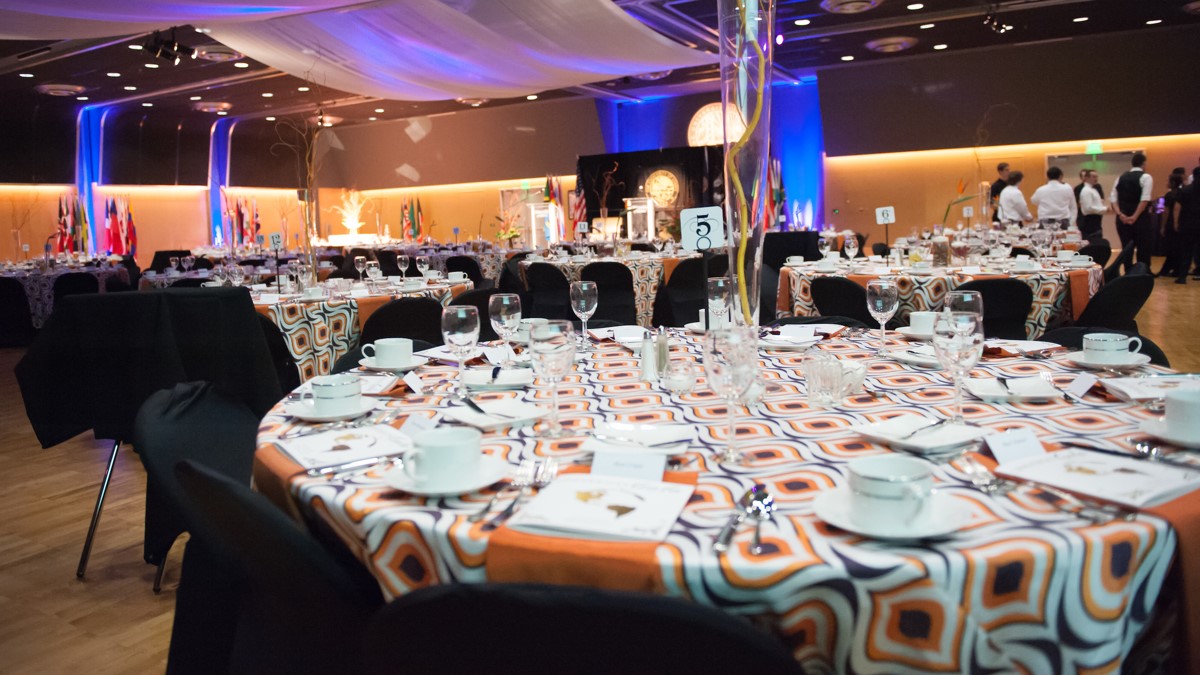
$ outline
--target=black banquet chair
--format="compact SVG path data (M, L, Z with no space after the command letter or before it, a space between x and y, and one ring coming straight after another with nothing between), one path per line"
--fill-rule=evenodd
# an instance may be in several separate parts
M1169 359L1160 347L1148 338L1139 334L1135 331L1122 330L1099 326L1072 326L1052 330L1044 334L1041 339L1050 342L1078 351L1082 349L1083 336L1093 333L1117 333L1131 337L1138 337L1142 342L1137 352L1150 356L1150 363L1165 367L1170 367Z
M451 256L446 259L446 272L463 272L473 282L475 290L488 289L495 285L492 281L484 278L482 272L481 268L477 260L471 256L459 255L457 256Z
M208 279L196 277L194 278L187 278L179 279L171 283L169 287L178 288L199 288L204 286L202 285L210 280Z
M767 232L764 237L763 250L763 264L778 271L785 263L787 258L793 256L802 256L807 260L816 260L821 257L817 242L819 237L818 233L814 231L795 231L791 232Z
M785 317L776 321L777 325L795 325L818 324L835 324L849 328L860 329L870 329L878 327L878 323L867 324L857 319L843 316L832 315L834 316L796 317Z
M97 276L86 272L74 272L61 275L55 280L52 289L53 294L56 304L61 298L71 295L99 293L99 282Z
M397 262L397 255L396 251L379 249L375 252L376 258L380 265L380 269L384 277L403 276Z
M415 591L393 601L372 619L365 638L365 672L369 675L384 675L399 672L485 673L503 675L531 672L529 645L530 636L537 636L536 661L546 671L583 675L617 673L799 673L803 671L781 642L743 619L697 603L663 596L568 586L529 584L446 584ZM463 648L463 635L470 635L470 649Z
M29 344L36 332L32 324L32 314L27 295L21 283L14 278L0 277L0 347L22 347Z
M450 305L464 305L477 307L480 325L479 341L495 341L498 337L490 322L489 303L492 296L503 292L498 289L487 288L468 291L459 295L451 300Z
M569 320L575 317L569 307L569 283L565 275L559 268L547 263L536 262L529 265L525 271L525 277L529 289L526 295L530 302L528 312L523 311L523 317L533 317L557 320Z
M625 325L637 325L637 310L633 276L630 268L623 264L615 262L596 262L586 265L580 272L580 281L592 281L596 283L598 294L598 306L592 318L615 321Z
M500 277L497 286L505 292L523 294L527 290L520 273L519 263L527 257L528 252L520 252L508 258L502 266Z
M1136 242L1132 241L1124 247L1111 264L1104 269L1104 279L1106 283L1117 279L1121 274L1122 266L1128 271L1133 264Z
M174 468L191 518L190 534L222 560L233 563L231 583L238 585L242 602L237 604L236 628L227 669L218 672L249 673L361 673L359 645L371 615L383 604L377 584L361 564L342 561L261 494L253 492L246 481L235 481L194 461L182 461ZM196 624L181 626L177 617L174 631L204 629ZM189 544L181 587L187 583Z
M300 373L297 363L288 348L283 334L276 323L266 316L257 313L259 325L263 333L271 358L272 366L276 372L282 392L290 392L300 386Z
M155 272L161 274L170 266L169 258L174 257L181 258L191 255L191 250L161 250L154 253L150 266L146 268Z
M1110 243L1104 239L1101 239L1087 244L1078 249L1076 254L1090 256L1095 263L1103 267L1108 263L1112 255L1112 249Z
M967 282L957 287L955 291L977 291L982 296L984 309L983 324L985 338L1021 340L1027 339L1026 324L1033 304L1033 293L1030 286L1018 279L1006 278L1002 279L983 279Z
M144 560L157 567L153 592L159 592L165 563L171 547L180 534L188 529L182 493L174 472L175 464L185 459L194 459L240 482L249 484L259 419L245 405L221 395L211 384L204 382L188 382L155 392L142 405L134 421L133 444L147 472L144 545Z
M665 284L660 285L655 301L654 324L659 325L680 327L698 320L700 310L705 309L707 305L707 279L705 275L705 267L701 258L690 258L679 262Z
M1137 332L1137 324L1135 318L1154 290L1155 278L1149 274L1127 274L1106 282L1089 301L1074 323L1081 326L1089 326Z
M423 298L400 298L389 302L378 309L368 317L363 327L360 344L368 344L382 338L401 337L422 340L436 346L443 344L441 329L441 316L443 307L438 301Z
M867 308L865 287L845 277L824 276L812 278L810 287L813 300L820 314L842 316L854 319L870 326L879 324L871 316Z

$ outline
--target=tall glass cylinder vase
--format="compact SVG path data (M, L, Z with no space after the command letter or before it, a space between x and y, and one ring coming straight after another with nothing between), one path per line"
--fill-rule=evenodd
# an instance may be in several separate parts
M768 177L772 61L774 41L774 0L718 0L725 160L724 173L725 196L724 205L730 255L729 273L733 289L731 300L733 320L742 325L758 325L759 315L763 240L770 216L766 207L770 187Z
M303 283L305 288L316 287L318 283L319 263L316 247L314 243L317 231L316 220L318 214L314 190L300 189L298 193L301 218L304 230L301 239L302 251L308 277Z

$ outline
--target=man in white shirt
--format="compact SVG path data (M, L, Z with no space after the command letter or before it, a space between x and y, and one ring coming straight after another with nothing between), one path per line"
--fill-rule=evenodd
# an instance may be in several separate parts
M1023 173L1019 171L1011 171L1007 179L1008 185L1000 192L997 211L1001 222L1007 221L1028 223L1033 221L1033 217L1027 206L1023 193L1019 190L1019 185L1023 178Z
M1117 216L1117 230L1123 249L1131 243L1136 248L1137 261L1150 265L1154 235L1154 230L1150 210L1153 188L1153 178L1143 170L1147 155L1141 152L1135 152L1131 160L1131 169L1121 176L1113 187L1110 199Z
M1044 225L1050 222L1060 222L1064 229L1075 220L1077 212L1074 189L1063 181L1063 171L1058 167L1051 166L1047 172L1048 183L1036 189L1031 198L1031 202L1038 208L1038 219Z
M1098 176L1097 171L1089 170L1085 172L1083 189L1079 192L1079 228L1083 239L1089 239L1101 237L1103 216L1110 209L1103 199L1102 194L1096 187Z

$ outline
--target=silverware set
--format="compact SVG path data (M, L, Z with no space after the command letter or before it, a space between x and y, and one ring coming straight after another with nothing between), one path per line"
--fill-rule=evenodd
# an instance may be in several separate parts
M529 489L540 489L546 487L557 476L558 468L557 460L549 459L534 463L530 460L523 461L510 484L518 490L517 494L506 508L486 522L481 528L486 531L490 531L497 528L514 515L529 493ZM503 487L491 501L478 513L467 519L473 522L478 522L486 518L501 492L505 491Z
M1130 521L1136 518L1136 511L1090 499L1083 498L1057 488L1033 481L1016 481L999 477L983 464L969 455L964 455L962 465L969 480L975 488L988 495L1006 495L1022 487L1032 488L1052 495L1057 500L1045 502L1062 513L1089 520L1096 525L1118 520Z
M381 424L388 424L401 414L399 410L388 409L379 411L352 420L315 424L317 425L293 427L279 436L284 440L298 438L329 431L359 428Z
M734 512L714 539L713 550L720 554L728 550L736 532L747 519L753 518L755 527L754 537L750 550L751 555L761 555L764 551L761 540L761 527L763 522L773 520L773 514L776 509L773 497L763 484L756 484L745 492L739 500Z

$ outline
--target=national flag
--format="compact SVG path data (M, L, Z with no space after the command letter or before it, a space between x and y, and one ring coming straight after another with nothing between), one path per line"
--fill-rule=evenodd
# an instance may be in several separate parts
M89 251L90 239L90 232L89 223L87 217L87 212L76 198L71 205L72 210L76 217L77 222L75 229L76 247L79 252L86 253Z
M415 221L418 232L425 232L424 220L422 207L418 197L416 200L416 212Z
M413 239L419 241L422 235L421 229L416 217L416 208L415 199L408 199L408 212L406 215L413 231Z
M261 231L261 222L256 197L253 201L253 226L254 240L257 244L257 238Z
M573 194L571 216L574 231L578 234L579 230L579 224L587 221L586 202L583 189L579 188Z
M125 234L126 238L126 254L131 257L136 257L137 251L137 234L131 207L126 202L125 206L126 210L126 230Z
M409 217L408 198L403 196L401 199L401 228L402 236L406 239L411 240L413 235L413 225Z
M109 237L108 246L110 255L116 255L121 256L125 255L125 240L124 225L120 209L120 204L117 198L111 199L111 206L109 218Z

